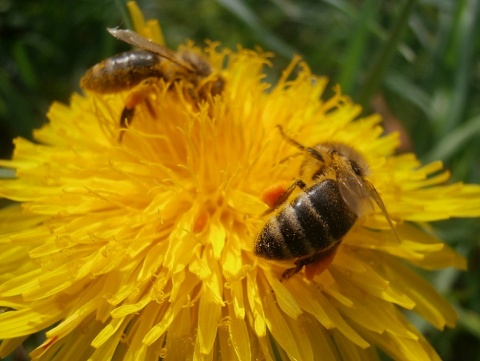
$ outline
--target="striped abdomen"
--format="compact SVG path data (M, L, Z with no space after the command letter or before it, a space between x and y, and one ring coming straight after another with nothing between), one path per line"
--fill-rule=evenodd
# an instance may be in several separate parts
M264 258L276 260L287 260L309 256L336 245L355 223L357 216L347 205L343 200L335 180L327 179L314 185L298 195L294 200L268 221L260 233L256 241L254 253Z
M82 88L94 91L98 93L113 93L129 89L138 84L143 80L150 77L162 78L168 81L169 74L159 68L160 62L165 61L157 55L145 50L134 50L119 54L107 59L87 70L81 81Z

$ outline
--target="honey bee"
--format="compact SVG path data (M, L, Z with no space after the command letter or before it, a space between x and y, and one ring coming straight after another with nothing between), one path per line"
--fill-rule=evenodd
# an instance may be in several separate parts
M342 143L321 143L311 147L306 147L285 135L282 128L278 126L282 136L287 142L298 148L305 157L300 169L300 177L289 186L282 189L275 185L268 191L274 195L264 194L265 200L271 207L265 214L275 212L274 216L269 219L257 237L254 247L254 253L263 258L279 261L294 261L295 267L287 269L282 275L281 280L290 278L306 266L305 271L307 278L312 278L314 274L321 272L332 262L336 251L343 238L350 230L361 216L374 211L374 201L387 220L391 228L395 232L391 219L382 200L373 185L365 178L368 174L368 167L361 154L351 147ZM287 200L297 187L302 191L288 204ZM309 273L308 265L312 268Z
M102 94L113 93L130 90L120 120L120 127L125 128L130 124L133 118L136 106L145 101L150 113L154 114L153 108L148 99L154 90L155 80L162 79L171 86L176 82L183 80L187 94L192 101L206 100L210 96L215 96L223 91L225 80L218 74L213 74L213 70L209 62L198 54L190 51L175 52L140 35L131 30L115 29L108 28L108 32L114 37L131 45L135 46L140 49L118 54L99 63L87 70L80 83L82 88Z

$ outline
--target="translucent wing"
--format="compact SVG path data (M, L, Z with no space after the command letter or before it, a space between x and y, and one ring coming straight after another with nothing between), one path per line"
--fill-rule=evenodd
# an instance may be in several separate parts
M195 72L191 65L179 58L177 54L173 51L165 47L150 40L145 38L137 33L131 30L125 29L121 29L107 28L107 31L113 36L118 39L136 47L143 49L156 54L182 67L191 72Z
M381 198L373 185L368 181L344 169L340 169L337 174L337 178L340 194L347 205L359 216L369 213L374 212L374 206L372 200L377 204L393 232L398 242L401 242L394 228L393 223Z
M374 211L374 207L370 193L370 189L366 186L365 181L355 174L344 169L340 169L337 173L337 180L340 193L343 199L350 209L354 211L359 217L363 215Z
M394 228L393 223L383 202L380 196L372 184L366 180L363 180L364 184L365 182L365 187L368 188L370 197L372 199L376 202L382 212L394 234L398 242L400 243L401 241L399 237Z

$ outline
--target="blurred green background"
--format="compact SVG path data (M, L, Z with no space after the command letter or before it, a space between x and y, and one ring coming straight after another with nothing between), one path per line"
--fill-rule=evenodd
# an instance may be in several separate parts
M402 151L415 151L423 161L441 159L452 172L452 179L480 184L480 0L375 1L307 0L227 0L207 1L145 0L137 1L147 18L157 18L161 22L168 46L174 48L188 37L200 44L204 39L219 40L225 47L235 48L238 43L246 47L258 47L277 53L271 75L274 79L295 53L302 54L316 74L329 76L332 84L341 83L344 92L363 105L366 113L376 111L384 115L384 125L387 131L399 131L402 135ZM12 151L12 138L19 136L30 138L31 130L44 124L49 105L56 100L67 103L72 92L79 91L79 78L88 67L111 55L130 48L107 34L105 27L131 27L123 1L84 0L73 2L58 0L0 0L0 158L9 158ZM457 308L460 318L457 328L440 332L431 328L421 320L412 318L445 360L480 360L480 277L479 266L480 222L476 220L453 220L436 224L438 234L469 260L469 272L450 270L425 275Z

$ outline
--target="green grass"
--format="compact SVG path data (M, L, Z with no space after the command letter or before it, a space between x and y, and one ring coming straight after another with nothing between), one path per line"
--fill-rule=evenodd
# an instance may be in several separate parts
M376 111L379 98L386 108L385 127L402 131L405 139L403 150L414 150L423 161L442 159L452 172L452 179L480 183L480 33L479 25L480 0L399 1L273 0L163 1L138 1L148 18L158 18L163 26L168 44L173 48L187 37L200 43L205 39L219 40L226 47L235 48L238 43L248 48L257 46L276 53L274 73L278 74L295 53L302 54L315 73L328 76L333 84L340 83L344 91L363 105L366 113ZM128 48L107 34L105 27L128 27L128 18L121 2L90 0L71 2L56 0L5 0L0 3L0 158L8 157L12 150L10 139L18 135L29 137L32 129L46 121L46 111L53 100L67 102L71 93L79 90L78 81L86 68L108 56ZM480 360L480 291L479 262L480 226L478 220L454 220L437 224L438 232L450 245L469 258L470 268L468 272L448 271L425 275L456 305L460 318L458 327L441 333L414 319L445 360Z

